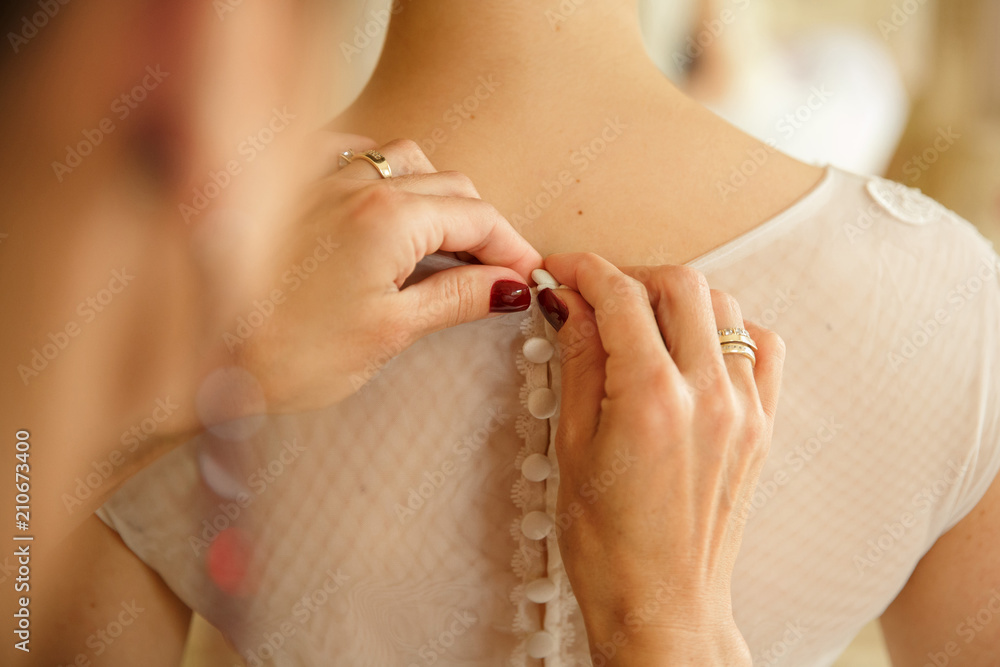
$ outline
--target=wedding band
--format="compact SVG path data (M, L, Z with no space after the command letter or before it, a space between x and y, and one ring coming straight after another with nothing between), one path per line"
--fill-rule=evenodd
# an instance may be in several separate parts
M379 172L382 178L392 178L392 173L391 168L385 157L379 152L373 149L360 154L355 154L353 150L349 149L341 153L339 157L345 164L349 164L358 158L362 158L374 166Z
M730 343L741 343L751 348L756 352L757 348L756 344L751 337L746 329L742 328L729 328L718 331L719 340L721 344Z
M753 369L755 368L756 360L756 356L753 348L748 345L741 342L726 342L721 345L723 355L730 354L737 354L745 357L750 360Z

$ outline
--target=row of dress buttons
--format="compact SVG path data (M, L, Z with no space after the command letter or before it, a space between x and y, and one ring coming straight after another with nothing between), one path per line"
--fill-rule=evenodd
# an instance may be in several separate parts
M541 421L555 416L558 406L558 399L550 387L534 389L529 395L527 401L530 414ZM523 516L521 530L526 539L541 540L549 535L554 526L554 521L546 512L532 511ZM527 480L534 482L543 482L548 479L552 471L552 461L544 454L536 453L526 457L521 467L522 473ZM525 341L522 350L526 361L538 364L548 363L556 351L551 342L542 337L532 337ZM540 659L552 655L556 649L556 638L549 632L543 630L533 633L526 641L526 652L532 658ZM546 604L557 596L557 587L551 579L541 578L526 584L525 597L533 603ZM532 277L541 289L558 285L547 271L534 271Z

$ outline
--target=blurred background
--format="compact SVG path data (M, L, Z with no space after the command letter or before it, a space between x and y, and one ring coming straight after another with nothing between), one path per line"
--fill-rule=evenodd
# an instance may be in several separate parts
M919 189L978 226L994 242L1000 241L1000 2L993 0L650 0L640 0L643 25L650 55L671 81L740 128L805 161L834 165L857 173L878 174ZM354 80L331 100L331 116L348 104L364 84L378 58L383 26L361 52L347 56L339 46L353 42L355 26L365 24L372 12L388 7L390 0L343 0L349 20L331 43L331 57L348 58ZM210 626L196 617L185 664L190 667L242 664ZM890 664L876 623L866 628L838 661L838 667L882 667Z

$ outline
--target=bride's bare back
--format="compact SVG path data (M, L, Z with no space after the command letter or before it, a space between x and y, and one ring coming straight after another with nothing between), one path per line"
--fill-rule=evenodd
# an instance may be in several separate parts
M652 65L642 44L634 2L599 0L581 5L570 15L548 12L529 3L461 2L444 1L408 4L394 17L383 56L367 89L336 123L337 128L383 139L406 136L418 142L439 170L460 170L471 177L485 199L495 205L545 255L556 251L596 250L618 264L679 263L689 261L773 217L807 193L821 179L821 169L795 161L743 133L684 96ZM748 162L746 182L733 174Z

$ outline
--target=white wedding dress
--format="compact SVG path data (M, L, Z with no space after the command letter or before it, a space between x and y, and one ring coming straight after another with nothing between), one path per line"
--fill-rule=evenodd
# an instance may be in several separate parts
M129 481L100 513L185 602L222 629L251 665L591 665L581 617L563 570L552 525L571 519L554 515L558 468L545 465L557 417L546 403L559 388L558 356L545 361L553 333L535 308L448 331L424 339L384 367L360 393L336 407L312 414L273 419L244 442L199 437ZM1000 285L997 255L972 226L917 192L878 178L862 178L831 168L816 189L778 217L693 262L716 288L735 294L746 317L778 331L787 342L787 361L775 433L733 578L734 614L758 665L830 665L863 625L882 614L926 551L977 504L1000 469ZM672 604L669 578L629 620L636 632L658 604Z

